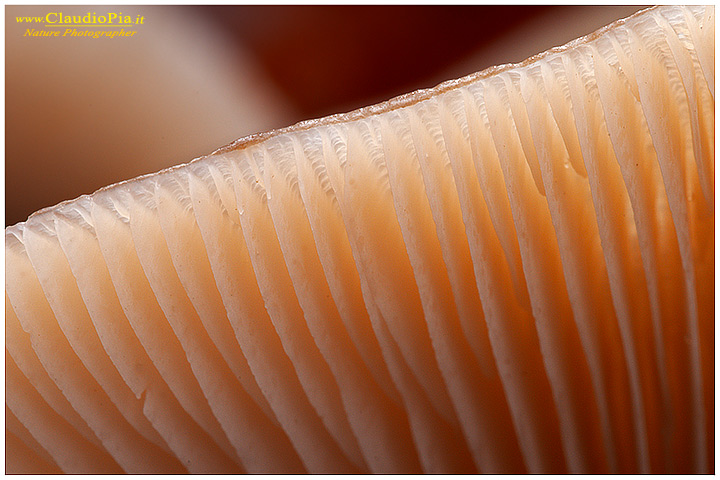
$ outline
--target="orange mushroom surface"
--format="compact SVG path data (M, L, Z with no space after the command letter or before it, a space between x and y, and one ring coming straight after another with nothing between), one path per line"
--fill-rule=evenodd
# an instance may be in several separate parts
M525 473L711 473L714 464L714 7L655 7L519 64L500 66L371 107L243 139L191 163L118 184L41 211L6 231L6 472L129 473Z

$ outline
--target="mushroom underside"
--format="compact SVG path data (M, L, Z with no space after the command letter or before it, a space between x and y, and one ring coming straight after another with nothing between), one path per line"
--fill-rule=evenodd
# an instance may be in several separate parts
M714 465L714 7L656 7L520 64L500 67L360 111L311 122L241 141L189 164L110 187L37 213L6 231L6 467L8 473L305 473L525 473L710 473Z

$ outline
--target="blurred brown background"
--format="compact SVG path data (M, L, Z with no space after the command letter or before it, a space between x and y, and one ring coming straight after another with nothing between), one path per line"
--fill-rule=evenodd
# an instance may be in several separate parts
M364 106L501 63L515 62L584 34L636 11L641 7L479 6L263 6L169 7L147 6L99 7L6 6L6 226L25 220L33 211L125 179L191 160L242 136ZM16 16L44 15L50 11L68 14L120 11L129 15L145 15L146 21L132 38L99 39L77 38L50 39L23 37L28 26L17 24Z
M288 6L282 7L224 7L201 9L227 29L237 40L250 48L273 81L304 117L322 116L382 101L394 96L428 86L427 82L501 33L529 21L554 7L472 6L441 7L433 6Z

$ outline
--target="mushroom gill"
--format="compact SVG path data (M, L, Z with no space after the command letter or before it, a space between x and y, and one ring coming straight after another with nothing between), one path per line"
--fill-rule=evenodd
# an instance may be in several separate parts
M6 469L11 472L134 473L291 472L470 473L642 472L709 473L714 464L714 7L655 7L517 65L501 66L365 109L243 139L195 162L115 185L37 213L6 231Z

